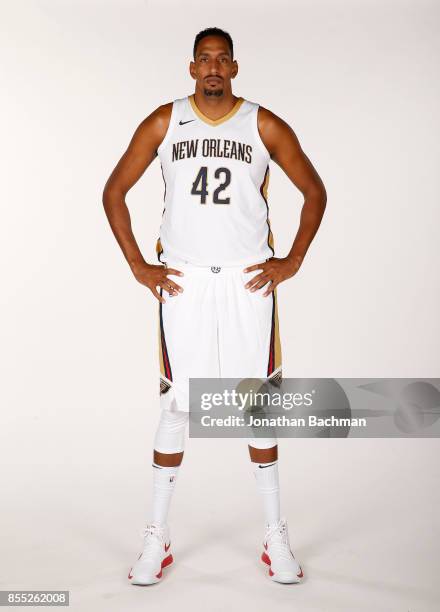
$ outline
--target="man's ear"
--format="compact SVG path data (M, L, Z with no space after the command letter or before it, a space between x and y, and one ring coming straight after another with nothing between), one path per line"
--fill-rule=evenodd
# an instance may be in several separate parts
M232 73L231 78L235 78L237 76L238 72L238 64L236 60L235 59L233 63L234 65Z
M196 80L195 69L195 62L191 61L189 65L189 72L191 76L194 80Z

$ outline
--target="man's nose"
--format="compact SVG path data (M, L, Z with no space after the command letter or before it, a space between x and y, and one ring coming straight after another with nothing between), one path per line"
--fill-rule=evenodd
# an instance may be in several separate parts
M217 75L220 64L219 60L213 59L209 62L210 73L215 72Z

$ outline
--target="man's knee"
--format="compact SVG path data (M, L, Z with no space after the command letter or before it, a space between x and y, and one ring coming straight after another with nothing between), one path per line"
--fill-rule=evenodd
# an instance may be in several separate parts
M162 410L154 442L154 450L161 455L183 455L185 440L186 429L188 424L189 414L185 412L179 411ZM178 457L172 457L169 461L177 461ZM177 465L179 464L173 463L169 465Z

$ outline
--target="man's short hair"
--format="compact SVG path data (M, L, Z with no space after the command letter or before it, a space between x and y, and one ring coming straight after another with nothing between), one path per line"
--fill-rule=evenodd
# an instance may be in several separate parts
M228 43L231 55L231 59L233 59L233 42L231 37L229 33L219 28L215 27L210 27L198 33L195 38L193 50L193 57L195 61L197 47L200 41L204 38L208 36L219 36L224 38Z

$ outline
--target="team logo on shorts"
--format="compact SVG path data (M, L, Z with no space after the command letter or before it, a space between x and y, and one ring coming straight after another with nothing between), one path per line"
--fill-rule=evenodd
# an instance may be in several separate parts
M221 267L212 266L211 269L212 272L215 273L219 273L221 271Z
M268 378L268 382L274 386L279 387L281 386L282 382L282 371L280 368L276 373L272 375Z
M171 385L161 377L160 378L160 395L167 393L171 387Z

